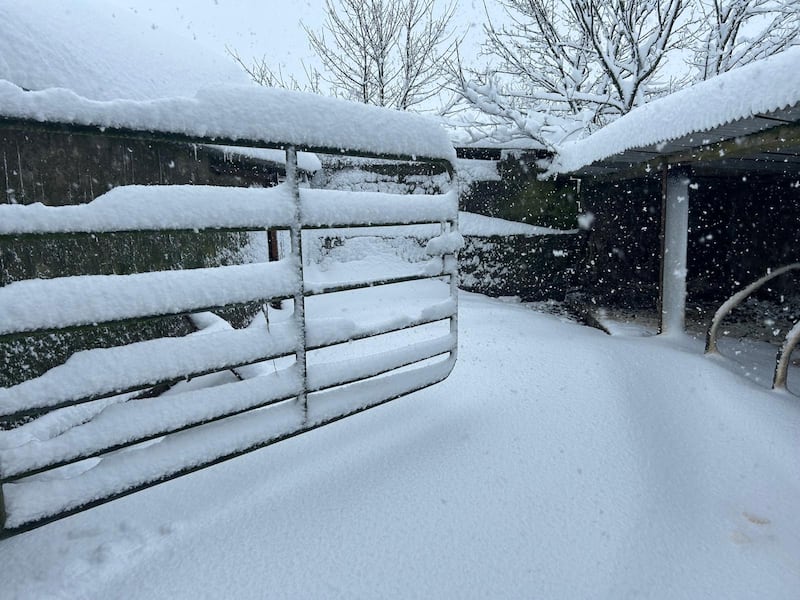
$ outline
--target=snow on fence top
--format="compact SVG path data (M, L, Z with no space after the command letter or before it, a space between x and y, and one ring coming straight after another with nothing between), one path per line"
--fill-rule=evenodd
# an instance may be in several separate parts
M302 221L304 225L309 227L320 226L327 227L351 224L372 225L408 224L426 222L439 222L457 218L458 199L457 192L453 191L444 194L424 195L393 194L374 192L351 192L334 190L300 189Z
M800 101L800 47L794 47L771 57L725 73L639 107L584 139L562 144L550 168L552 173L568 173L627 150L664 143L693 133L705 131L731 122L797 105Z
M214 186L179 185L169 186L147 186L135 185L114 188L87 204L53 207L37 203L30 205L0 205L0 234L22 234L48 232L88 232L145 231L220 228L250 228L287 227L294 219L294 206L289 188L283 185L271 188L241 188Z
M0 80L0 112L3 117L95 127L156 132L196 138L218 139L227 144L238 141L248 145L272 147L288 144L305 150L350 152L356 154L435 159L455 162L456 153L444 130L433 120L419 115L300 92L256 86L215 86L199 90L194 97L179 97L140 101L128 100L97 101L84 98L67 89L56 88L37 91L26 91L10 82Z
M128 275L87 275L46 279L33 279L18 281L3 287L0 299L0 335L85 325L151 316L177 314L263 299L291 297L300 286L295 259L290 257L277 262L261 263L183 270L147 272Z
M0 235L15 235L53 233L227 229L260 229L289 227L294 219L294 206L289 187L283 184L272 188L236 188L217 186L184 185L158 186L124 186L116 188L86 204L52 207L37 203L30 205L0 205ZM328 227L346 224L362 226L446 221L456 219L458 199L455 191L434 195L405 195L370 192L346 192L305 188L300 190L302 222L307 227Z

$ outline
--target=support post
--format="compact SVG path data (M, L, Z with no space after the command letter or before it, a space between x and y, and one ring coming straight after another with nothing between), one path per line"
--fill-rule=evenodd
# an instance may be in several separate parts
M291 252L297 262L297 267L299 275L299 285L293 297L295 330L298 336L298 345L295 353L297 368L299 369L302 382L302 390L297 400L303 410L304 426L307 420L307 377L305 307L304 302L305 295L303 255L302 250L302 213L297 163L297 154L295 146L286 146L286 184L289 188L294 201L294 217L291 228Z
M4 484L0 483L0 532L2 532L5 528L6 517L5 504L3 490L3 485Z
M278 235L277 230L273 229L270 229L266 231L268 247L268 262L276 262L280 260L279 250ZM280 310L282 306L280 300L272 300L268 303L273 309Z
M458 264L457 253L443 256L443 271L447 271L449 274L450 297L458 304ZM456 340L458 333L458 311L456 310L454 315L450 319L450 333ZM456 211L456 217L448 226L448 232L458 231L458 214ZM455 361L457 358L457 345L450 354L451 358Z
M685 326L686 288L689 202L689 178L687 172L682 169L670 168L665 164L662 169L661 271L659 294L659 334L683 333Z

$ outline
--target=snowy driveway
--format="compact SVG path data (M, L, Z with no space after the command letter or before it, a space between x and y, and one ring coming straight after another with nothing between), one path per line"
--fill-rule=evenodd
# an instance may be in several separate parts
M613 337L517 306L462 293L459 363L448 381L375 410L0 543L4 598L377 598L796 598L800 583L800 521L795 506L800 493L800 404L796 398L768 393L702 356L692 342L651 338Z

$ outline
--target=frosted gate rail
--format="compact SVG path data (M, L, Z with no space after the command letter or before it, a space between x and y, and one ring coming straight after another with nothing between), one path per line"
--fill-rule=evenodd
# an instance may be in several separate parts
M0 537L8 537L292 437L440 382L454 367L457 348L457 194L403 196L363 192L346 193L300 188L297 151L385 158L437 165L451 175L455 153L443 131L424 118L331 99L263 88L201 91L197 97L145 102L93 102L61 90L30 92L2 87L3 126L118 137L284 149L287 181L274 188L256 189L197 186L135 186L117 189L90 204L60 207L0 205L0 239L18 244L34 239L129 233L279 230L289 231L291 252L276 262L115 275L87 275L18 281L0 288L0 340L178 315L208 320L207 312L233 304L291 300L294 309L290 318L266 327L222 328L198 335L159 338L124 345L81 351L38 377L0 390L0 420L87 408L92 418L50 438L14 441L13 430L0 432ZM424 225L435 228L428 262L403 272L368 278L313 282L304 274L303 231L348 227ZM339 294L367 292L413 282L431 282L444 294L410 311L398 309L382 320L362 323L326 318L324 302L308 317L305 303ZM121 396L212 373L245 368L273 359L283 361L238 381L169 395L155 395L130 401ZM405 331L426 333L389 351L381 347L356 358L331 360L324 351ZM308 360L317 351L321 359Z

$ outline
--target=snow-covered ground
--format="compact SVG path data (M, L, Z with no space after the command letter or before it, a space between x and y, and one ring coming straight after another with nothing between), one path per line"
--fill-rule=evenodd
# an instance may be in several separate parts
M513 304L465 293L461 295L459 360L451 377L442 384L308 434L1 542L2 598L253 598L276 597L345 598L796 598L800 583L800 520L795 506L800 492L800 404L795 396L772 393L726 369L725 359L703 359L699 340L640 336L641 331L620 327L615 337Z

